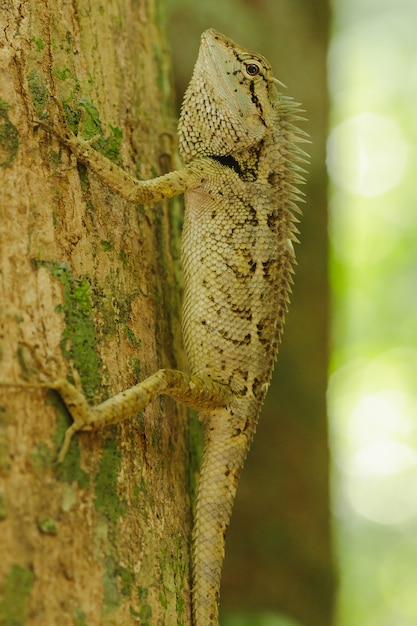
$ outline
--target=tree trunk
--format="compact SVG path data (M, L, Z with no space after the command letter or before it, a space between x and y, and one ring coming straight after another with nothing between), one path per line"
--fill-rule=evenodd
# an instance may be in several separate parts
M33 122L36 118L56 121L59 98L75 130L83 109L85 138L101 135L96 147L140 179L165 172L169 158L172 105L168 53L161 26L160 8L156 2L103 0L99 3L82 0L76 3L51 0L21 2L10 0L1 15L0 80L0 295L0 380L9 383L42 381L56 371L79 380L87 397L95 404L163 367L184 367L180 346L178 267L179 200L149 208L127 204L104 187L85 167L71 163L67 150ZM0 388L0 625L25 624L45 626L128 624L188 624L190 619L190 586L189 551L191 521L190 492L193 488L187 415L166 397L122 425L75 436L63 465L56 465L56 455L70 419L58 395L45 388L17 387Z

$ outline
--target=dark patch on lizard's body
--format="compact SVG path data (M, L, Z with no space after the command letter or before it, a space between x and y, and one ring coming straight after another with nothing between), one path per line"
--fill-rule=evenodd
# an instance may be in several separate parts
M229 342L238 347L246 345L249 345L251 342L251 337L250 333L248 333L242 338L244 339L237 339L231 336L228 330L220 330L218 334L226 341Z
M269 228L270 228L272 232L276 232L278 229L280 225L282 218L282 209L276 209L267 214L267 224Z
M275 321L268 318L264 318L259 321L257 325L257 335L260 343L267 348L271 345L271 337L273 337L275 333Z
M238 162L235 158L230 155L227 155L219 156L214 155L210 158L212 158L221 164L232 169L241 177L243 173L241 168Z
M278 271L279 259L269 259L268 261L262 262L263 270L263 274L266 281L269 282L275 281L278 275Z
M262 140L258 144L246 150L244 155L238 154L234 156L230 155L211 155L212 159L229 168L236 172L241 180L248 182L253 182L257 180L258 176L258 169L260 156L262 152Z
M264 387L265 389L265 381L261 380L257 377L256 376L253 380L252 385L252 392L255 398L262 398L265 394Z
M253 314L251 308L248 306L242 307L237 304L232 304L230 308L231 312L232 312L240 318L248 321L252 321Z
M267 179L269 184L275 187L278 187L280 183L282 183L284 179L283 174L279 172L271 171L268 175Z
M250 216L246 223L252 226L257 226L259 225L259 221L257 215L257 211L253 205L248 203L247 202L247 207ZM256 268L256 264L255 262L255 266ZM251 262L254 263L254 261Z
M245 150L244 154L235 155L242 173L240 175L241 179L246 182L253 182L258 179L259 167L259 163L263 149L263 140L260 140L257 144Z
M255 92L255 81L251 80L249 87L251 95L252 102L253 102L258 110L259 110L262 121L263 119L263 109L261 104Z

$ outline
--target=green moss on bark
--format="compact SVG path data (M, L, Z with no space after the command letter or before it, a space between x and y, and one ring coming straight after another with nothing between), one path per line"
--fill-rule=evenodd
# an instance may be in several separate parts
M0 600L0 622L1 626L24 626L27 618L29 606L29 600L34 580L34 573L28 568L14 563L9 570L5 581L3 594Z

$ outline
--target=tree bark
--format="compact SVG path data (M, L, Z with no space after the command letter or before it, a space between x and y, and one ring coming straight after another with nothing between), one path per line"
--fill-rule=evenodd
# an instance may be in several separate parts
M180 346L178 266L179 200L149 208L130 205L113 194L82 166L72 164L66 149L33 122L36 118L57 121L57 98L63 102L68 119L75 130L84 111L84 137L101 136L96 147L135 176L148 179L170 168L172 107L169 61L158 2L103 0L99 3L82 0L73 3L60 0L10 0L1 14L0 85L0 381L10 383L37 382L57 371L79 380L87 397L95 404L163 367L185 367ZM190 572L189 563L191 519L190 493L193 488L187 415L173 401L163 398L125 424L75 436L63 465L56 465L56 456L70 419L58 395L41 387L0 387L0 624L42 626L129 624L188 624L190 620Z

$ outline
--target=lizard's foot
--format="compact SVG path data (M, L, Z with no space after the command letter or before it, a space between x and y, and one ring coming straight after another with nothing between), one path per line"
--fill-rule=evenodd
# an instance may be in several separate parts
M10 387L51 388L53 381L65 376L59 360L54 356L50 354L45 355L39 344L31 345L21 340L18 344L17 354L20 367L20 371L18 375L18 380L11 382L6 382L1 379L0 386L5 387Z
M96 134L87 139L82 138L84 128L84 124L87 112L85 107L81 102L78 109L79 113L79 118L77 124L77 136L71 129L67 119L67 112L61 100L51 93L50 95L56 106L56 116L52 123L36 117L33 121L36 126L39 126L48 133L54 135L63 144L69 148L74 156L79 155L82 150L100 140L102 135ZM76 161L73 162L75 167Z
M94 420L94 408L89 406L81 390L81 385L77 370L73 369L72 374L75 384L70 383L66 378L61 362L53 356L45 356L38 345L32 346L23 342L19 344L19 359L21 367L21 379L13 382L0 382L1 387L43 388L56 390L63 400L73 420L73 424L66 431L61 449L58 456L58 462L63 462L73 435L80 430L89 430Z

